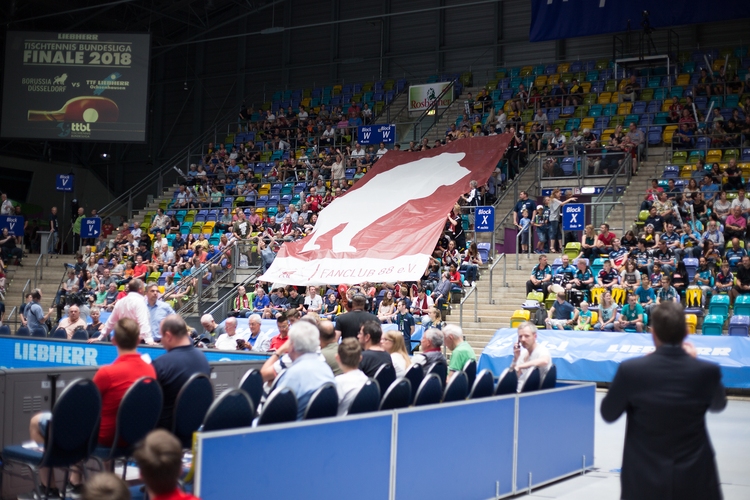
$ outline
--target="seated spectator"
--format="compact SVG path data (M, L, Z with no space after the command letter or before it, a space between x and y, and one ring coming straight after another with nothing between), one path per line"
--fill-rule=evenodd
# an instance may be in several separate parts
M701 256L699 259L699 266L694 277L694 284L701 289L701 307L705 307L708 303L708 299L711 295L714 289L715 281L713 269L713 266L710 266L706 258Z
M466 341L462 330L460 326L453 324L449 324L443 329L445 341L445 345L450 349L452 353L448 367L448 381L450 381L456 373L462 371L467 362L471 360L476 361L476 354L470 344Z
M158 426L167 429L171 429L174 411L175 400L180 390L191 376L197 373L202 373L209 377L211 369L205 356L200 349L194 348L185 322L181 317L175 314L166 317L160 325L161 343L167 352L156 358L152 363L163 392L164 402Z
M518 379L517 391L519 392L523 389L524 383L534 368L538 368L541 378L545 377L552 364L551 356L547 348L537 342L537 328L533 323L525 322L518 327L518 343L514 345L513 358L509 369L517 371Z
M305 310L309 313L314 313L319 314L322 309L323 305L323 301L321 296L317 292L318 290L316 286L308 286L308 292L304 302Z
M745 255L747 255L747 251L743 247L741 243L741 238L734 237L731 241L731 247L725 251L725 258L729 263L731 269L736 269Z
M86 330L87 325L85 320L80 317L80 310L79 306L74 304L69 307L68 312L68 316L60 321L58 325L58 329L65 329L68 339L72 339L74 333L78 328Z
M475 286L478 275L478 267L483 264L481 257L479 254L476 242L472 242L467 249L465 254L462 259L459 270L461 271L465 271L466 275L466 281L470 283L472 287Z
M578 319L577 323L574 327L574 330L583 331L589 331L592 327L592 313L589 309L589 304L585 300L580 303L579 311L578 309L577 313Z
M302 420L310 398L315 391L323 385L329 382L334 382L334 376L331 369L317 353L320 346L320 335L317 327L306 321L298 321L289 330L288 341L273 353L265 363L264 368L275 363L287 352L292 363L287 369L280 373L275 383L276 389L288 388L292 389L297 398L298 406L297 420Z
M611 292L606 291L602 294L599 309L599 313L597 321L594 327L595 330L606 331L611 331L614 329L614 325L616 318L618 306L612 299Z
M647 275L643 275L641 279L641 284L636 288L634 292L638 299L638 303L643 307L645 312L649 314L652 307L656 302L656 295L654 290L651 285L651 280Z
M657 248L654 252L654 264L652 264L652 269L657 261L660 265L661 270L669 275L674 271L676 263L673 251L669 249L665 241L660 240Z
M131 500L131 495L127 483L115 474L108 472L101 472L90 478L83 487L79 497L83 500Z
M7 228L3 228L0 238L0 255L4 261L8 261L15 256L17 266L22 266L21 260L23 257L23 250L16 245L17 240L15 236L10 235Z
M547 261L547 255L541 255L538 260L538 264L532 269L530 278L526 283L526 291L527 295L535 290L543 292L546 297L549 287L552 281L552 270Z
M381 365L392 363L390 354L381 346L382 330L379 322L368 320L363 323L357 338L362 349L362 359L359 365L359 369L363 371L368 377L373 377Z
M661 287L656 294L656 305L660 304L663 302L680 302L680 296L676 289L671 285L671 281L670 276L664 275L661 278Z
M237 333L237 318L233 317L230 317L225 320L224 327L225 332L219 335L215 342L215 348L219 350L238 350L238 345L237 340L244 340L243 336Z
M378 308L378 312L377 316L381 323L391 323L396 312L396 305L393 298L393 293L391 290L387 290Z
M641 305L636 302L636 295L632 294L628 296L628 300L626 305L622 307L618 320L615 323L615 330L621 332L628 328L635 328L636 332L643 333L644 323L643 317L644 311Z
M609 254L609 260L611 261L613 269L618 272L622 272L623 269L628 258L628 251L621 246L619 237L612 240L613 249Z
M575 274L573 280L566 285L566 288L571 289L571 288L579 291L584 292L584 296L595 282L593 274L585 259L579 259L577 263L577 269Z
M104 323L100 322L101 309L96 306L91 306L90 311L91 323L86 326L86 331L89 338L100 337L104 331Z
M733 305L738 296L750 293L750 256L744 254L740 263L737 267L737 271L735 274L735 284L730 293L730 298Z
M256 289L256 294L253 300L252 305L252 312L255 313L261 314L263 318L270 319L271 315L270 310L270 300L268 296L266 296L264 289L260 287Z
M610 291L614 288L620 284L619 274L612 267L612 263L608 260L604 260L603 267L599 274L597 278L598 284L606 290Z
M176 499L185 500L200 500L191 494L182 492L179 487L179 480L182 475L183 464L182 459L183 451L179 440L164 429L158 429L149 433L134 451L133 455L145 485L149 498L156 500Z
M578 314L574 306L566 300L566 294L563 292L559 292L556 299L549 311L549 315L545 322L548 329L571 329L573 325L577 323L577 318Z
M369 378L358 368L362 358L362 352L360 344L354 338L344 339L337 347L337 353L335 358L340 368L341 373L334 378L339 398L339 405L337 415L342 416L346 414L354 399Z
M688 123L682 122L684 123L680 123L679 129L675 132L672 138L672 144L673 148L678 149L690 149L693 145L693 139L694 133L692 129L690 128Z
M395 369L397 378L403 377L406 371L410 366L412 362L407 348L405 344L403 335L396 331L392 330L383 332L381 343L383 348L391 357L391 363Z
M289 302L285 295L284 287L280 287L275 290L273 290L270 296L270 307L273 313L277 315L282 313L289 309Z
M721 270L716 276L714 290L715 294L729 294L734 286L734 276L730 269L729 263L726 260L721 262Z
M288 340L288 334L290 327L290 323L289 318L291 314L297 311L289 310L287 313L281 314L276 318L278 334L271 339L268 350L276 351L282 347Z
M732 211L725 221L724 240L735 239L744 240L747 227L747 221L743 215L741 206L737 205L733 206Z
M431 369L434 365L439 364L448 365L447 361L441 351L441 348L444 343L444 333L436 328L429 328L423 334L420 344L421 351L412 357L412 363L421 365L425 368L425 373Z
M677 292L678 298L684 296L685 292L690 284L688 274L685 266L684 261L678 261L674 272L671 277L671 281L672 285Z

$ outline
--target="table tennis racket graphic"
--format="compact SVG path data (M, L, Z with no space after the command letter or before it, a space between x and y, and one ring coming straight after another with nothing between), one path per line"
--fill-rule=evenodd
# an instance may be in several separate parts
M104 97L92 96L82 96L68 100L60 110L54 111L29 110L27 116L27 121L52 121L75 122L86 122L90 123L99 122L117 122L119 115L119 109L116 103L110 99Z

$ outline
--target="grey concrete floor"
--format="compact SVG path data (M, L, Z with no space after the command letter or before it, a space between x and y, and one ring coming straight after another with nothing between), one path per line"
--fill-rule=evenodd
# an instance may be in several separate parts
M616 500L620 498L619 470L621 466L626 420L625 415L613 424L608 424L600 418L599 407L605 393L598 390L596 396L595 453L594 470L583 476L577 476L534 490L531 495L522 495L527 498L570 500ZM723 492L725 500L750 500L750 420L750 401L729 400L726 410L720 413L709 413L707 419L710 436L715 450Z

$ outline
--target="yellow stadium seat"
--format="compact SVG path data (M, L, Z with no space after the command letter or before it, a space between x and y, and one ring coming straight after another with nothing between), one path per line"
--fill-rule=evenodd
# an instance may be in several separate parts
M599 95L598 102L600 104L609 104L611 101L612 94L609 92L604 92Z
M270 183L266 183L261 185L258 191L259 195L267 195L270 193L271 185Z
M547 76L545 75L541 75L536 77L534 84L537 87L542 87L546 85L547 83Z
M673 135L677 129L676 125L665 126L662 137L663 142L667 144L671 144Z
M550 85L555 85L559 84L560 76L559 72L548 76L547 84Z
M694 334L696 333L697 323L697 316L694 314L686 314L685 316L688 332L690 334Z
M570 63L562 63L558 65L557 70L560 73L569 73L570 71Z
M618 91L612 93L611 102L612 103L619 103L620 101L620 92L616 92Z
M706 159L707 163L711 163L720 162L722 158L722 150L709 150L707 154Z
M581 87L584 93L589 93L591 89L591 82L582 82L578 84L581 86Z
M631 113L632 107L632 103L628 102L624 102L626 103L620 103L618 106L618 115L627 115Z
M678 75L676 83L679 86L685 86L689 85L690 79L690 74L684 73L686 74L682 74Z
M530 311L521 309L514 311L514 312L511 318L511 322L510 327L513 328L517 328L520 324L524 322L529 321L530 317Z
M602 132L601 141L603 145L607 144L611 136L615 131L614 129L606 129Z

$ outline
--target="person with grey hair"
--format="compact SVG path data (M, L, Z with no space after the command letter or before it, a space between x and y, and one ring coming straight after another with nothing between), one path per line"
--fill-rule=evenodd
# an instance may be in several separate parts
M237 340L245 340L237 332L237 318L233 317L228 317L224 324L225 332L218 337L215 343L216 350L237 350L238 347Z
M510 368L518 373L518 381L517 392L521 391L526 380L534 368L539 368L541 379L545 376L552 364L550 353L546 347L537 343L537 328L532 322L523 322L518 327L518 341L514 346L514 356Z
M322 356L318 356L317 351L320 345L320 335L317 327L307 322L299 321L290 327L288 335L289 339L268 358L263 367L272 366L287 352L292 361L291 365L279 375L276 384L276 389L289 388L293 390L297 398L298 406L297 420L301 420L304 415L309 399L316 390L325 384L334 382L334 374Z
M447 324L442 330L446 346L451 349L452 353L448 367L449 372L448 381L458 372L462 371L465 364L470 360L476 361L476 355L473 348L465 341L463 332L460 326L453 324Z
M411 363L423 365L426 371L434 365L439 364L447 365L446 359L440 349L444 343L444 335L442 331L436 328L430 328L424 332L420 342L421 352L414 355Z
M221 335L225 333L225 327L216 323L214 317L210 314L205 314L200 318L200 323L203 328L203 332L200 334L199 338L206 340L208 344L214 344Z
M431 296L438 310L442 310L443 306L449 298L449 295L451 287L451 284L448 273L449 272L443 271L441 275L441 279L438 284Z

